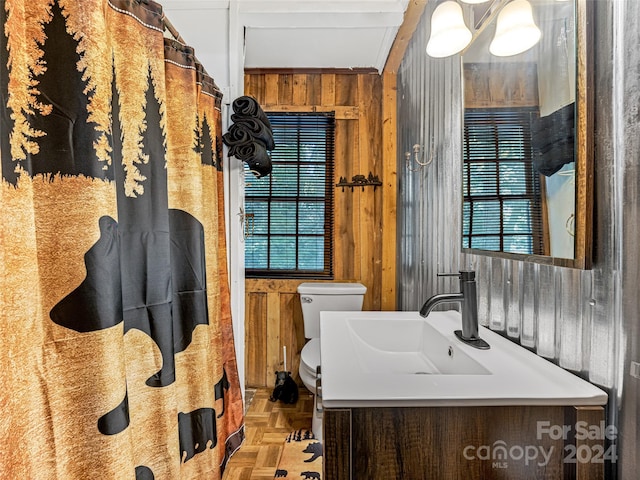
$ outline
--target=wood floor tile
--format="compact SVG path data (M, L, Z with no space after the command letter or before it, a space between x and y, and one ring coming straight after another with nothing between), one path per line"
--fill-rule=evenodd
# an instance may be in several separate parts
M311 429L311 421L313 405L313 396L305 389L301 387L298 402L293 405L287 405L280 402L270 402L269 397L272 389L257 389L248 396L250 403L245 415L245 441L240 449L233 456L228 463L222 480L273 480L285 440L292 431L302 429Z
M277 466L282 452L283 446L280 444L276 445L267 445L260 448L257 455L255 464L259 465L271 467L275 470Z

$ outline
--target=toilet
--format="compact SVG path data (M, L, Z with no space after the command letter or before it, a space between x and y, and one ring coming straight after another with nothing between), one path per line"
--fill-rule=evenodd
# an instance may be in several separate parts
M322 283L306 282L299 285L297 290L300 295L304 324L304 330L305 338L309 340L302 349L299 372L300 378L308 390L314 394L314 410L312 424L312 428L315 438L322 440L322 416L320 399L321 395L317 395L316 388L317 370L320 363L320 311L361 311L366 290L365 286L359 283Z

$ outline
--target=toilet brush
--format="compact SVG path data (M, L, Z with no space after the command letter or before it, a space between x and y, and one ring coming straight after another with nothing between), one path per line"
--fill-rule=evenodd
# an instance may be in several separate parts
M270 399L273 402L280 400L287 404L293 404L297 402L298 398L298 386L292 378L291 376L291 372L287 371L287 365L286 346L283 346L283 363L284 371L275 371L276 379L275 387Z
M286 373L287 371L287 360L286 349L286 345L283 345L283 369Z

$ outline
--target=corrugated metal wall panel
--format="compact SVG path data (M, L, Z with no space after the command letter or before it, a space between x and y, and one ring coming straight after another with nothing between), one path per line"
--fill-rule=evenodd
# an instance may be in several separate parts
M417 309L429 295L458 288L455 280L436 277L438 273L454 272L461 268L474 268L477 272L479 298L478 305L481 322L493 329L506 333L528 347L534 347L539 355L555 360L564 367L577 372L591 372L588 367L595 367L600 384L609 387L614 383L610 371L598 371L596 366L612 361L612 350L608 350L608 358L599 360L594 366L590 358L595 331L594 310L604 307L593 297L592 286L598 286L598 275L611 273L596 269L589 272L478 255L460 254L461 178L461 105L460 56L441 59L427 57L425 50L433 4L429 4L399 70L399 114L400 150L398 170L399 183L399 243L400 247L399 304L403 310ZM412 146L418 142L422 148L421 160L426 160L433 148L433 164L422 168L414 163L407 169L403 152L409 152L413 158ZM599 284L610 293L612 286L610 280ZM606 264L611 252L601 252ZM605 306L612 300L607 297Z
M616 366L617 380L617 394L620 399L620 456L622 464L619 470L619 478L627 479L637 478L640 461L640 380L630 375L630 361L640 362L640 269L638 265L640 257L640 90L640 2L633 0L613 1L613 43L614 47L613 92L613 117L614 155L615 163L613 179L617 200L612 212L617 216L616 229L612 239L620 253L618 257L615 295L618 301L609 322L616 324L620 334L615 340L619 342L619 362Z
M425 53L426 41L414 41L426 37L428 22L423 19L429 17L433 7L428 5L422 21L414 35L414 40L408 48L399 77L399 150L398 161L399 195L402 208L398 210L399 253L399 303L405 309L418 309L431 291L457 288L457 281L447 278L438 278L437 273L455 272L459 269L458 246L460 215L459 209L451 208L451 197L456 198L461 187L461 169L459 163L452 160L459 158L461 154L459 137L449 135L460 130L460 63L453 59L440 59L425 66ZM421 145L420 162L426 162L432 154L433 161L429 166L421 167L414 162L413 144ZM436 269L428 268L434 261L438 262ZM410 154L409 164L406 163L405 152Z
M640 120L638 114L640 98L640 4L637 0L587 0L594 3L595 19L596 91L594 257L593 270L583 271L471 254L460 253L461 175L461 93L459 56L442 59L429 58L425 52L429 31L429 21L436 2L430 2L407 51L398 75L399 120L398 189L398 304L402 310L416 310L432 294L458 290L456 281L436 277L437 273L469 268L477 270L479 315L482 322L543 356L607 389L610 393L609 420L620 428L620 460L608 470L608 478L626 478L635 478L640 452L638 445L639 381L629 376L629 360L640 361L640 250L638 246L640 235ZM432 138L435 155L432 165L411 172L406 168L404 155L416 142L428 149Z

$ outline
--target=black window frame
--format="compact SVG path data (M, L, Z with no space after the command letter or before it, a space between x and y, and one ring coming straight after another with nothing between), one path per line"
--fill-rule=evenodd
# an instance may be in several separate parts
M535 119L540 115L537 107L512 107L510 108L466 108L464 116L463 162L463 210L462 249L497 251L508 253L532 255L544 255L547 248L545 239L544 210L544 182L534 167L531 129ZM490 202L499 204L500 217L496 230L490 232L474 233L474 212L483 202L487 207ZM529 202L529 232L516 231L506 222L505 205L515 202ZM500 165L508 163L523 166L521 183L524 191L515 194L503 193L501 186ZM507 155L504 159L500 153L504 144L499 143L504 132L499 133L500 126L506 129L507 142L517 143L516 126L520 127L522 135L520 148L523 154L519 157ZM473 194L471 190L474 183L478 186L478 179L473 176L472 165L485 165L489 171L492 167L496 175L486 174L481 180L486 181L487 190L491 190L491 182L494 182L492 193ZM481 126L487 133L483 139L488 146L493 141L494 156L490 156L491 146L481 152L470 147L471 129ZM505 242L529 236L531 250L528 251L505 249ZM499 244L493 248L484 242L497 239Z
M272 174L263 179L256 179L245 166L245 210L248 215L248 236L245 241L249 243L258 238L266 239L266 268L257 268L245 267L245 278L304 279L333 280L334 246L334 198L335 138L335 112L266 112L271 124L276 147L270 154L273 167ZM301 238L323 238L323 254L324 258L322 271L300 268L300 243ZM317 166L324 163L324 197L300 195L301 167ZM321 234L300 233L300 205L309 204L324 204L324 220ZM295 238L295 268L278 268L272 264L272 241L276 238ZM296 204L295 233L284 233L276 230L277 222L271 222L272 207L276 202ZM278 184L280 168L296 168L297 174L296 195L274 194L274 189L283 186ZM301 150L305 137L321 144L324 135L324 159L320 161L303 161ZM252 211L252 202L260 202L267 205L266 233L257 233L251 227L256 221L260 221ZM278 148L279 139L285 134L283 129L289 129L289 136L293 128L297 128L297 154L290 149ZM268 193L263 190L260 194L252 193L251 183L269 181ZM245 264L249 263L245 252Z

